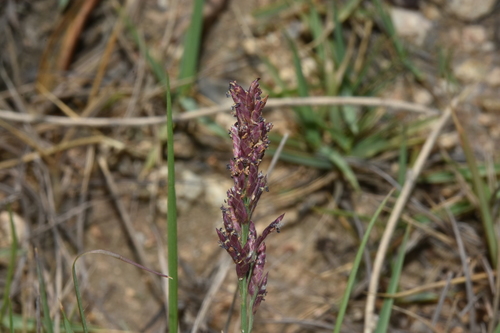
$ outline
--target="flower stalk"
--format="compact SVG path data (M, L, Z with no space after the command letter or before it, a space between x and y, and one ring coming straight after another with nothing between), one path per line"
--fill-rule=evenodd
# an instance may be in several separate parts
M251 83L249 90L245 90L234 81L230 83L228 94L235 103L232 108L237 119L235 123L230 129L229 134L233 143L233 158L228 165L234 185L228 190L226 204L221 207L223 220L223 228L216 229L220 242L220 246L226 250L234 261L239 284L241 304L241 333L250 333L252 329L254 316L257 310L267 293L266 289L268 275L263 273L266 259L266 246L264 241L269 234L275 231L279 232L284 213L274 220L258 237L252 215L263 192L267 189L267 178L259 169L260 164L269 145L268 132L272 129L272 124L264 120L262 112L268 97L261 98L262 92L256 79Z

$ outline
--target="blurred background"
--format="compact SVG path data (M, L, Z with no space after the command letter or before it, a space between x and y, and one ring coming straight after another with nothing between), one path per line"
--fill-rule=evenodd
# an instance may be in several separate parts
M170 78L173 110L178 210L180 332L238 332L238 306L231 308L238 281L228 255L219 247L215 229L221 226L221 206L232 183L226 167L233 153L227 131L234 122L226 92L232 79L245 88L257 77L269 102L263 114L275 126L270 134L271 146L262 165L265 173L284 135L289 135L254 218L260 231L282 213L286 213L282 232L267 238L268 294L257 315L254 332L327 332L333 329L354 259L372 215L392 189L396 189L370 233L343 323L343 332L362 332L364 325L366 299L374 259L390 213L425 141L454 98L458 98L453 116L442 129L422 169L395 230L381 272L378 292L405 292L391 299L386 332L493 332L498 314L497 259L498 190L500 127L500 4L493 0L340 0L332 1L310 0L144 0L5 0L0 3L0 227L0 284L3 330L9 328L5 307L10 296L16 331L40 331L40 290L36 270L35 247L46 287L48 308L57 333L62 322L61 305L75 329L81 329L70 270L76 255L86 250L107 249L158 271L166 270L166 187L165 72ZM86 316L96 331L166 332L165 293L160 278L108 257L92 255L79 259L78 270ZM18 243L14 243L7 207L11 206ZM386 298L378 297L375 305L377 314L384 306Z

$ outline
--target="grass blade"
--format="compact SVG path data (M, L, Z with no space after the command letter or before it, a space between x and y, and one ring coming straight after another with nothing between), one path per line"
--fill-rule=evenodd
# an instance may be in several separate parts
M10 333L14 333L13 315L12 309L12 305L10 299L8 299L9 318L9 325Z
M404 237L399 249L398 255L392 269L392 274L390 282L388 288L387 293L392 294L396 292L397 290L401 274L404 262L407 242L408 241L412 225L408 224L405 232ZM383 333L388 332L388 326L390 317L392 310L392 306L394 302L394 298L388 298L384 300L384 301L375 332L376 333Z
M68 319L65 312L63 307L61 303L60 305L60 308L63 316L63 320L64 328L66 333L72 333L74 332L72 328L71 324Z
M325 156L336 166L337 166L347 180L355 190L360 190L359 184L355 175L353 171L347 162L338 152L331 148L326 146L324 146L319 149L320 154Z
M168 267L169 274L173 280L169 282L168 293L169 332L177 332L178 322L178 256L177 233L177 214L175 184L175 176L173 126L173 114L169 75L162 67L149 53L144 42L132 26L131 29L137 42L145 56L151 69L162 86L165 90L166 110L167 124L166 122L167 136L167 154L168 186L167 227ZM198 7L203 5L203 1L197 0L195 4L195 11L200 10Z
M52 321L50 317L50 310L48 304L46 290L45 281L44 281L42 269L40 260L38 256L38 250L39 249L35 248L35 255L37 275L39 284L40 294L43 312L43 325L47 333L53 333L53 325Z
M14 274L14 269L16 262L17 254L18 242L12 211L10 205L8 209L9 213L9 219L12 237L12 241L10 249L10 255L5 285L3 292L4 294L3 296L2 307L0 311L0 323L2 323L6 308L8 303L10 304L9 298L11 286Z
M191 86L191 83L195 76L197 71L197 67L201 42L203 19L203 12L204 0L194 0L194 6L191 18L191 23L186 33L184 43L184 50L179 73L179 80L189 79L190 83L179 87L179 93L184 96Z
M320 145L322 140L318 129L316 115L311 106L303 106L294 108L301 124L304 128L305 134L305 139L309 146L313 148L318 148ZM298 84L298 92L300 97L309 97L309 90L307 81L302 71L301 60L296 46L289 36L285 35L289 43L292 53L295 70Z
M167 121L167 155L168 183L167 232L168 256L168 267L169 273L173 280L169 281L169 292L168 296L169 300L169 332L174 333L178 331L178 256L177 233L177 209L176 204L175 175L174 152L173 124L172 105L170 91L170 85L168 76L165 72L162 82L166 90L166 101L167 105L166 109Z
M407 160L408 156L407 147L408 146L407 137L406 133L407 133L406 127L407 126L403 125L403 138L402 143L400 148L399 159L398 181L398 182L402 187L406 179L407 165Z
M397 37L396 30L394 26L391 18L389 14L383 8L381 0L375 0L374 3L379 16L382 20L383 26L387 33L390 37L393 44L400 59L403 64L419 81L423 81L424 78L422 74L412 62L409 58L401 40Z
M392 195L393 191L391 191L382 202L379 206L377 210L371 220L367 228L360 245L355 258L352 269L350 273L348 281L347 286L342 299L337 317L336 324L334 328L334 333L339 333L341 328L342 323L345 315L349 300L351 292L354 287L355 280L363 255L364 250L368 241L371 231L376 221L382 210L385 206L387 201Z
M455 125L457 129L467 162L471 173L473 188L478 199L481 218L487 242L491 262L493 267L496 268L497 264L498 248L497 240L492 216L489 205L489 194L487 189L484 184L479 172L476 159L470 145L468 137L461 124L454 110L453 110L452 114Z

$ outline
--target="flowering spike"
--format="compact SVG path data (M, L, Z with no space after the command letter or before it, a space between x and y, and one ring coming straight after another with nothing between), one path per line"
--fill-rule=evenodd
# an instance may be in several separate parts
M274 231L278 232L284 215L280 216L265 229L261 235L257 236L255 225L252 219L252 215L264 190L267 190L267 178L259 169L260 164L269 145L268 133L272 128L272 124L265 121L262 115L263 109L267 101L267 97L261 98L262 92L257 79L251 83L250 88L246 91L234 81L230 82L227 95L232 97L234 104L231 108L234 113L236 121L229 131L229 135L232 140L233 158L228 165L234 184L227 192L226 207L222 206L223 228L215 229L218 235L220 246L226 250L234 261L238 278L247 289L241 291L250 295L248 304L242 304L242 309L251 309L248 315L253 316L259 305L263 301L266 294L267 276L264 272L266 257L266 246L264 241L268 235Z

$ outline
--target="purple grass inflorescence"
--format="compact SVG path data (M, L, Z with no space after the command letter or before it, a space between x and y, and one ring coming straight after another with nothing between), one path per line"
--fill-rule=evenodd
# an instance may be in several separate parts
M235 185L227 191L227 206L222 206L223 228L216 230L220 240L220 246L228 252L236 265L236 273L240 281L246 279L247 290L251 301L250 305L253 315L266 294L267 276L264 272L264 267L266 259L266 247L264 240L271 232L279 230L284 214L280 216L267 227L260 236L257 236L255 225L252 219L252 215L264 190L267 190L267 177L258 169L269 143L267 134L273 126L262 117L262 112L268 97L261 98L261 90L257 79L252 82L248 91L245 90L234 81L230 82L229 93L235 103L232 108L237 119L236 123L231 127L229 134L233 143L233 158L228 166Z

